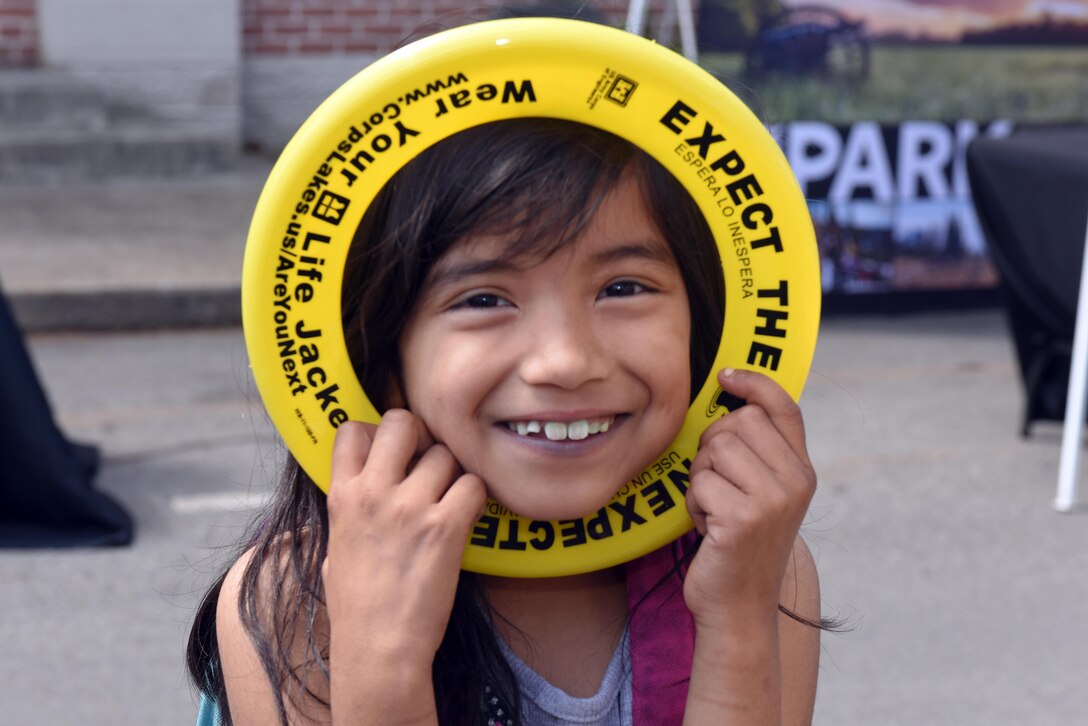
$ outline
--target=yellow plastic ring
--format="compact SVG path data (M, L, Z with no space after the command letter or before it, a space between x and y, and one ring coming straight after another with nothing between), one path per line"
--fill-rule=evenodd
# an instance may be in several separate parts
M491 21L446 31L408 45L363 70L328 98L299 130L278 160L259 199L248 237L242 283L245 338L255 380L272 421L305 471L327 491L335 428L347 419L377 422L380 417L355 377L341 327L341 288L347 252L357 226L376 193L407 162L435 142L478 124L520 117L555 117L602 128L637 145L667 168L694 198L714 233L722 263L726 297L724 331L713 369L750 368L772 376L795 398L799 398L815 348L821 297L817 248L808 208L780 149L759 120L718 80L672 51L622 31L580 21L534 18ZM470 534L463 560L464 569L503 576L544 577L591 571L628 561L670 542L693 527L684 504L688 468L703 430L726 410L713 372L702 386L675 441L643 473L625 485L605 507L579 520L551 522L522 519L491 501Z

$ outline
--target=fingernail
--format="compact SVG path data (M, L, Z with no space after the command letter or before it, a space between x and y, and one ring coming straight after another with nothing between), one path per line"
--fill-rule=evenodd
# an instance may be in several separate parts
M735 369L731 368L725 368L722 373L725 377L729 377L733 375L735 371Z

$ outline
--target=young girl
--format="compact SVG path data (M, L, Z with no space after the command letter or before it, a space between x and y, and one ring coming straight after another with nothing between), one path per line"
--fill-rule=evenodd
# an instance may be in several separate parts
M711 233L687 192L661 166L627 142L595 128L558 120L526 119L477 126L431 147L397 173L372 204L355 236L344 283L345 332L360 381L384 417L378 427L349 422L338 428L327 498L291 459L276 499L241 556L210 591L197 616L189 646L189 671L205 697L204 717L218 709L225 724L515 724L807 724L812 717L818 661L820 612L816 570L798 531L815 485L798 407L776 383L752 371L718 371L721 388L748 404L708 427L691 467L687 504L698 534L624 566L577 576L547 579L505 579L459 571L465 541L488 496L523 516L550 521L581 517L600 508L673 440L716 352L724 314L720 265Z

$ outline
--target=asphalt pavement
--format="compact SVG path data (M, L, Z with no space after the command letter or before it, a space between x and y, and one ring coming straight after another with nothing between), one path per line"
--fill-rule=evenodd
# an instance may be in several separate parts
M252 388L234 305L246 224L268 166L259 163L216 178L119 182L86 187L3 189L0 200L0 284L28 332L27 343L62 428L74 439L99 445L105 457L95 485L130 509L138 525L134 545L114 550L0 551L0 722L16 724L192 724L196 708L183 669L184 639L196 602L243 532L253 507L268 495L282 453ZM803 530L820 568L825 612L844 621L847 632L825 636L815 723L838 726L1074 724L1088 722L1088 691L1081 685L1088 661L1088 521L1083 513L1061 515L1052 511L1061 427L1040 423L1029 440L1018 437L1022 390L1002 311L977 310L892 316L839 316L825 320L802 406L821 485ZM164 318L162 300L193 303L180 319ZM100 298L125 303L112 326L108 304L78 318Z

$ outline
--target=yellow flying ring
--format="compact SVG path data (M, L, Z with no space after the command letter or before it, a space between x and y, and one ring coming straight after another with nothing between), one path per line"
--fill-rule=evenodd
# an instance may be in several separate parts
M305 471L327 491L335 428L346 419L377 422L380 418L354 374L341 326L341 290L347 251L360 220L375 195L398 170L427 147L462 130L493 121L525 117L555 117L599 127L635 144L667 168L692 195L714 234L721 260L726 300L724 330L712 371L727 367L756 369L776 379L796 400L800 395L815 349L821 296L817 247L806 203L778 145L749 109L712 76L670 50L623 31L581 21L533 18L490 21L442 32L399 49L360 72L329 97L302 126L281 155L258 201L247 242L242 281L244 335L257 387L276 428ZM644 472L624 485L607 506L576 521L535 521L513 515L492 500L471 532L463 560L464 569L503 576L544 577L591 571L628 561L670 542L693 527L683 502L688 469L702 431L727 409L712 372L702 386L675 441Z

